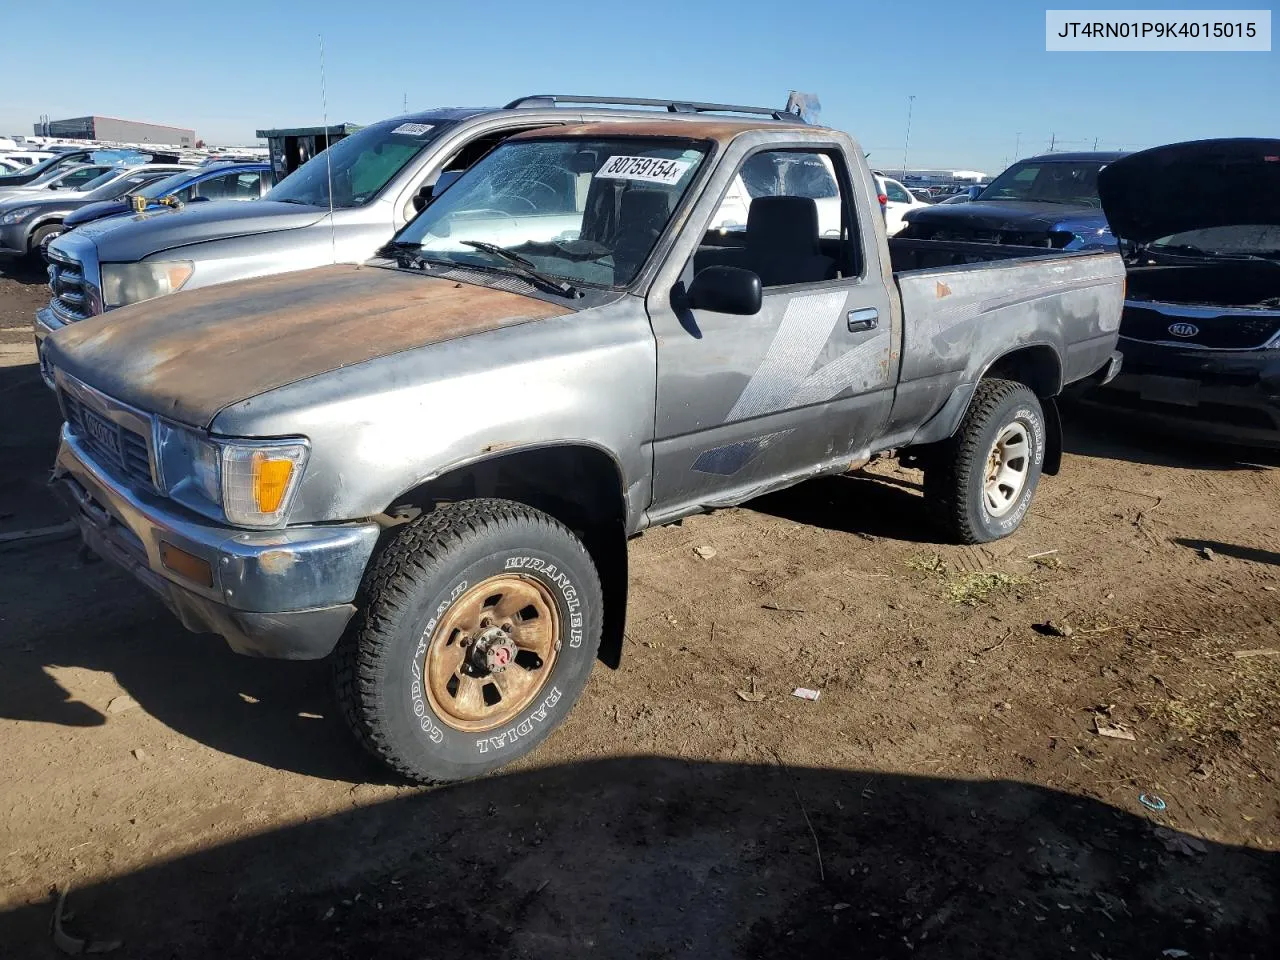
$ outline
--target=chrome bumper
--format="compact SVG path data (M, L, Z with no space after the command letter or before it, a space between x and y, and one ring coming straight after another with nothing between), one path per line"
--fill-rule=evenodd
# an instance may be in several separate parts
M117 563L158 594L190 631L217 633L238 653L285 659L317 659L331 652L354 611L354 597L381 530L375 522L249 532L220 526L185 513L165 499L130 489L103 474L64 427L52 481L55 493L70 508L87 545L98 555ZM206 562L211 571L208 583L194 582L166 567L161 558L163 544Z

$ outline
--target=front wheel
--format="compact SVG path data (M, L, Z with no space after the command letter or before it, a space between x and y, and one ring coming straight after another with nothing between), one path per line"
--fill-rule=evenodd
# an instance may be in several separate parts
M1020 525L1030 505L1042 471L1046 445L1046 430L1043 409L1033 390L1020 383L1006 380L987 380L979 383L958 432L932 455L925 471L925 495L938 516L960 542L971 544L989 542L1011 535Z
M484 775L531 751L568 713L584 687L595 659L601 637L603 600L599 579L589 554L574 534L548 515L514 502L489 499L446 504L404 526L378 557L362 590L360 610L335 652L335 677L338 700L353 731L373 754L410 779L428 784Z
M63 232L62 224L48 224L38 228L33 234L30 240L29 247L30 254L33 258L48 261L48 245Z

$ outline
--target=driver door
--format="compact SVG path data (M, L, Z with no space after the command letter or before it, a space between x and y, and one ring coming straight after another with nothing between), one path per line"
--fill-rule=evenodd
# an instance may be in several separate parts
M866 219L866 205L855 204L842 150L776 144L750 151L738 139L701 197L681 238L656 278L647 302L657 345L656 413L651 521L661 522L714 506L736 503L803 475L837 470L862 453L884 427L892 401L891 349L894 319L886 285L875 253L876 234ZM753 316L728 315L687 306L686 294L698 270L716 264L749 267L762 275L763 308ZM751 195L746 229L738 233L717 226L721 201L734 199L740 170Z

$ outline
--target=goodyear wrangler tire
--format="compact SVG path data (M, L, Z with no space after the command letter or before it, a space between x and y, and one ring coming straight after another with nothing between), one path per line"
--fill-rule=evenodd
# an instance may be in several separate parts
M1047 436L1043 408L1033 391L1021 383L1004 380L986 380L979 383L964 418L954 437L934 452L925 473L925 495L940 520L962 544L985 543L1008 536L1018 529L1031 503L1042 472Z
M578 537L548 515L511 501L487 499L445 505L406 524L375 560L363 586L358 612L334 655L338 700L353 731L372 753L405 777L428 784L484 775L533 750L567 714L584 688L596 656L602 629L602 592L596 569Z

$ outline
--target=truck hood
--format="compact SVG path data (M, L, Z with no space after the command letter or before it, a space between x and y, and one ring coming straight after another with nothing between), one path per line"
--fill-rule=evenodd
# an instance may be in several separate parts
M525 322L565 315L571 308L511 292L430 277L414 272L348 265L333 266L215 286L140 303L61 328L46 340L47 356L54 365L104 393L144 410L193 426L207 427L222 408L312 376L415 348Z
M80 235L92 240L98 246L100 260L115 262L133 262L159 252L197 243L306 227L322 219L328 212L323 208L261 200L251 201L212 201L190 204L179 210L165 209L151 210L129 217L110 217L79 227Z
M1098 222L1099 226L1106 224L1101 211L1089 207L1055 203L1014 201L975 200L962 204L941 204L913 210L904 215L908 223L933 226L943 229L960 227L998 231L1026 230L1040 228L1048 231L1060 225Z
M1280 140L1243 138L1194 141L1162 146L1129 155L1104 167L1097 179L1104 210L1116 236L1141 244L1186 231L1247 224L1280 225Z
M97 201L83 205L64 221L68 229L89 222L106 217L129 213L132 209L125 199Z

